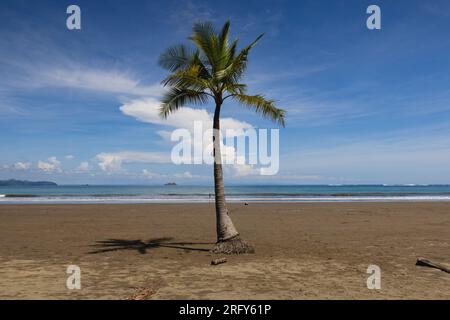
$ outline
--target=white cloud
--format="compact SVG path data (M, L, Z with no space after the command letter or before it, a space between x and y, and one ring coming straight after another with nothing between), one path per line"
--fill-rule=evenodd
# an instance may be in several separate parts
M188 171L187 171L183 173L174 174L174 177L179 178L193 178L193 175Z
M66 154L65 159L70 160L74 159L75 157L72 155L67 155Z
M127 151L120 151L122 152L108 153L101 153L96 156L96 159L100 168L104 171L121 171L123 163L170 163L170 158L167 154L158 152L149 152Z
M261 172L259 170L255 168L251 165L244 164L240 165L241 164L237 164L232 167L234 175L235 176L239 177L253 175L258 174Z
M170 126L176 129L185 129L189 131L194 138L194 122L201 122L202 135L208 130L212 129L213 116L204 109L199 109L187 107L181 108L172 114L166 119L161 118L159 114L160 102L152 98L134 100L121 106L120 109L125 115L131 116L140 121L153 124ZM224 131L228 129L236 130L235 135L243 134L243 130L252 128L251 124L228 117L221 119L221 127ZM202 137L204 143L193 143L192 146L195 149L201 148L200 152L194 152L194 154L203 154L212 143L212 136L208 134ZM236 158L236 149L232 146L226 146L222 144L222 154L223 158ZM160 130L156 132L164 139L169 140L172 132L167 130Z
M110 70L102 70L90 69L83 67L77 68L58 68L45 70L39 74L39 78L36 82L37 86L62 87L94 91L99 91L120 94L126 94L142 96L150 96L159 95L162 91L162 87L158 84L150 85L146 85L126 74L118 71Z
M21 170L26 170L30 168L31 167L31 163L29 162L18 162L13 165L14 169Z
M142 175L147 178L153 178L159 176L159 175L149 171L150 170L144 169L142 171Z
M195 121L201 121L204 130L210 129L212 128L213 116L204 109L199 109L187 107L181 108L172 114L166 119L161 118L159 114L160 102L153 98L146 98L148 99L134 100L129 102L120 107L120 110L126 115L131 116L142 122L170 126L176 128L184 128L191 131L193 130ZM221 127L224 129L247 129L252 127L249 123L233 119L234 118L221 118Z
M81 162L79 166L77 167L76 171L81 172L86 172L90 170L90 166L88 162L84 161L85 162Z
M61 171L60 166L60 161L58 161L56 157L50 157L49 159L48 157L48 162L40 161L38 161L37 168L41 170L47 172L52 172L56 171L59 172Z

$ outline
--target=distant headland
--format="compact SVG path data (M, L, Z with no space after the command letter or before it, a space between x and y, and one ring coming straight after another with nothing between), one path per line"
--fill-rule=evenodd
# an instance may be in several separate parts
M56 186L58 185L54 182L44 181L35 181L19 180L11 179L9 180L0 180L0 186Z
M170 183L166 183L165 186L174 186L178 185L174 182L168 182Z

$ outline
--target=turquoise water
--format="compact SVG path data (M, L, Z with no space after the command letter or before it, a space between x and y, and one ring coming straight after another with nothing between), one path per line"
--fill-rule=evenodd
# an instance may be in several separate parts
M450 185L317 185L279 186L271 185L269 186L232 186L226 187L227 200L232 202L255 201L290 202L331 202L372 201L450 201ZM0 187L0 204L13 203L139 203L192 202L209 202L214 200L214 187L200 186L99 186L78 186L60 185L62 186L36 187Z

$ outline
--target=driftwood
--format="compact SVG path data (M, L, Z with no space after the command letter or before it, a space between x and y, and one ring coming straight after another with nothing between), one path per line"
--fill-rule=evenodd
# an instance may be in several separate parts
M228 262L227 261L227 259L225 258L217 258L219 259L215 259L211 261L211 265L218 265L224 263Z
M417 260L416 265L419 266L424 266L433 268L438 269L447 273L450 273L450 268L446 267L442 265L431 261L421 257L418 257Z

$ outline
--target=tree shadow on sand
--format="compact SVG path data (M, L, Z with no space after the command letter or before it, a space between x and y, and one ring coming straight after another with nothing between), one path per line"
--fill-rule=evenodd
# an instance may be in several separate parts
M96 244L91 246L99 249L93 251L87 252L90 254L94 254L105 253L113 251L126 250L135 250L142 254L146 254L148 250L158 248L168 248L185 250L194 251L210 251L210 248L204 248L190 247L196 245L212 245L215 243L195 242L170 242L174 239L171 237L165 237L159 238L151 239L147 241L137 240L111 239L104 240L96 242Z

